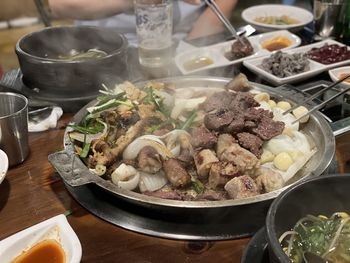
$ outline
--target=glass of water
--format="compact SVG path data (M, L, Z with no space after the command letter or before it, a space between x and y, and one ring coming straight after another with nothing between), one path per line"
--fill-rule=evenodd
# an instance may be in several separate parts
M343 4L344 4L344 0L314 0L313 5L314 16L315 24L315 39L319 40L320 39L325 39L330 37L334 37L335 33L335 29L338 18Z
M138 40L139 60L142 66L150 68L160 68L170 64L172 60L172 40L173 18L173 7L172 0L134 0L134 5L136 20L136 28Z

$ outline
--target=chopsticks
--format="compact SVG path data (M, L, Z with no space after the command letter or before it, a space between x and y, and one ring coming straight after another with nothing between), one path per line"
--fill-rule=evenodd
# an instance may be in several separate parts
M287 114L291 112L303 104L307 103L316 98L320 95L341 83L342 82L350 78L350 74L349 74L344 77L340 79L336 82L321 90L302 102L301 104L293 106L292 108L284 112L283 115ZM292 124L296 123L296 122L315 111L320 109L322 108L328 103L347 92L350 91L350 87L349 87L347 88L346 88L340 92L334 95L320 104L316 106L295 120Z
M237 33L237 32L230 22L225 16L218 6L217 5L214 0L204 0L205 2L213 11L218 17L221 21L235 38L243 45L245 45Z

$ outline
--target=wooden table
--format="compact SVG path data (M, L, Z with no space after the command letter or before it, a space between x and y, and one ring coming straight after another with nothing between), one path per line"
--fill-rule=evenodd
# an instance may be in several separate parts
M9 170L4 181L0 185L0 240L5 238L19 231L56 215L64 213L68 210L72 211L67 219L79 238L82 245L83 254L82 262L128 262L132 263L181 262L239 262L243 251L249 239L245 239L214 242L194 242L170 240L152 237L125 230L106 222L91 214L76 202L69 194L60 178L47 159L48 155L63 148L63 136L65 126L73 115L65 114L60 120L56 129L38 133L30 133L29 140L31 153L24 163Z

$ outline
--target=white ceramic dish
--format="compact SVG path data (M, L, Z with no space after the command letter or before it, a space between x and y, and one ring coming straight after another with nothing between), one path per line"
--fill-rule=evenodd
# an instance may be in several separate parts
M262 61L266 58L270 56L270 55L259 57L259 58L247 60L243 62L246 67L251 71L255 73L271 83L275 85L279 85L295 83L309 78L314 76L329 69L342 66L348 64L350 64L350 60L347 60L327 65L316 62L317 61L310 60L310 68L308 71L293 75L293 76L282 78L277 77L261 68ZM337 44L341 46L345 45L334 40L324 40L324 41L296 48L285 51L285 52L290 54L295 53L304 53L310 50L315 47L319 48L327 44L331 45L332 44Z
M8 263L10 262L24 251L41 241L47 239L53 239L57 240L57 235L66 255L66 263L78 263L81 261L82 251L81 245L79 240L75 233L69 224L65 216L63 215L58 215L15 234L1 241L0 242L0 262L4 263Z
M247 8L242 13L242 18L248 23L254 26L257 31L264 32L269 32L269 31L285 29L292 31L297 31L301 29L306 25L312 22L314 17L312 13L305 9L293 6L285 5L272 4L270 5L259 5ZM278 25L266 24L255 21L256 17L267 16L281 16L286 15L299 21L300 23L288 25Z
M8 163L8 158L6 154L6 153L1 150L0 151L0 185L1 183L4 179L6 175L8 169L9 161Z
M340 75L341 73L350 74L350 66L344 66L346 67L341 67L330 70L328 71L329 75L334 82L338 81L340 79ZM342 83L338 85L343 89L350 88L350 83L348 82L342 82Z
M281 50L286 50L294 48L300 45L301 41L299 37L293 34L286 30L277 31L248 37L248 38L254 49L254 53L252 55L239 59L234 60L230 60L225 57L225 53L230 51L232 44L235 40L233 40L205 47L195 48L183 51L177 54L175 58L175 63L181 72L181 73L185 75L205 70L226 66L236 64L248 59L266 55L271 53L271 52L263 48L262 45L264 41L274 38L278 36L282 36L287 38L291 41L291 45ZM187 70L183 67L185 62L204 56L211 58L215 63L193 70Z

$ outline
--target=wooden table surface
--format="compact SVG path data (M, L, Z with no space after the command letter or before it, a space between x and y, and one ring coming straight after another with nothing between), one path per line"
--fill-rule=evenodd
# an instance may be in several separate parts
M10 168L4 180L0 185L0 240L5 238L23 229L38 223L56 215L64 213L68 210L72 212L67 218L81 242L83 254L82 262L127 262L138 263L191 262L239 262L243 251L249 239L208 242L195 242L171 240L152 237L132 232L113 225L91 214L76 202L69 194L60 178L47 159L48 155L63 148L63 140L64 128L71 118L71 114L65 114L60 120L56 129L38 133L30 133L29 137L30 149L30 154L24 162L16 167Z

